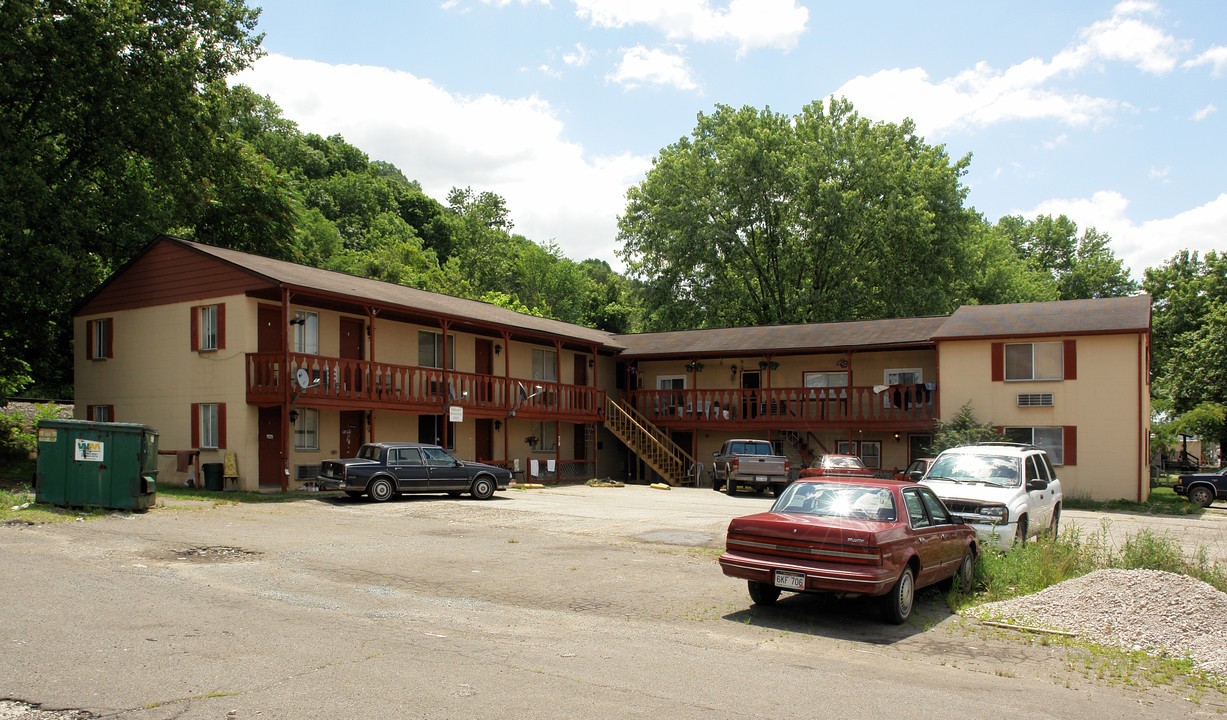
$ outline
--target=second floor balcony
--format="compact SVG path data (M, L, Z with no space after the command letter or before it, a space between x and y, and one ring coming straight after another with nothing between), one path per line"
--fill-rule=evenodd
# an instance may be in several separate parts
M362 360L292 353L285 369L286 357L281 353L246 353L246 391L248 404L271 404L284 402L287 393L300 404L335 409L384 409L427 414L442 414L448 406L461 406L470 416L498 418L514 416L534 420L558 420L574 422L598 422L604 419L604 392L594 387ZM296 379L301 369L310 383L302 388Z
M646 390L626 392L623 398L655 425L679 429L700 427L736 429L808 429L879 428L885 430L918 430L931 428L936 412L937 390L926 385L881 385L825 388L798 387L738 389Z

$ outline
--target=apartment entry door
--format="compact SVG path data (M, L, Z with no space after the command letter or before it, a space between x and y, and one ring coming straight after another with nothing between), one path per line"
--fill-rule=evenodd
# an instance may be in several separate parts
M259 466L258 470L259 484L263 486L281 486L283 479L283 472L281 456L282 407L260 407L258 415L258 460Z
M365 411L359 410L355 411L343 411L339 412L340 432L339 454L341 458L351 458L356 457L363 442L363 422L365 418Z

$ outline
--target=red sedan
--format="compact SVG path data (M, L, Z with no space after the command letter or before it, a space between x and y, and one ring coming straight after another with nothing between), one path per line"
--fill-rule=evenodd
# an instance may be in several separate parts
M808 467L802 470L799 475L802 478L832 476L856 476L873 477L873 470L866 468L860 458L852 455L830 454L819 455Z
M958 576L964 588L973 586L977 548L975 529L959 521L930 489L918 484L861 478L799 480L788 487L768 512L733 519L728 528L726 551L718 560L725 575L747 579L751 598L757 605L774 603L782 591L829 593L844 597L881 597L884 619L897 624L904 622L912 612L915 589Z

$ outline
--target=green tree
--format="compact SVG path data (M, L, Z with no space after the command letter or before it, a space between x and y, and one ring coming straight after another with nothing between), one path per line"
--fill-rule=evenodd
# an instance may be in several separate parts
M650 310L642 321L648 330L908 316L948 312L956 302L954 282L963 270L962 247L976 219L962 204L967 190L960 182L970 158L952 161L941 146L931 146L915 135L913 123L874 123L857 115L846 100L832 100L827 107L815 101L794 118L763 109L718 107L711 116L700 114L693 134L662 150L642 183L629 191L627 209L619 221L622 257L632 275L641 281L641 303Z
M1019 216L1005 216L998 221L995 230L1006 239L1018 255L1040 279L1051 282L1055 289L1055 299L1064 300L1127 296L1136 291L1137 286L1109 246L1109 237L1093 228L1087 228L1079 238L1077 225L1064 215L1054 218L1050 215L1043 215L1029 221Z
M934 440L930 451L935 454L949 448L974 444L979 442L1002 441L1002 435L990 422L982 423L975 416L970 402L964 404L950 421L934 420Z
M239 0L6 0L0 4L0 162L0 269L6 281L0 293L0 371L10 380L28 367L39 394L67 395L71 378L71 329L67 313L72 304L156 234L174 226L192 226L204 216L197 189L212 168L234 169L233 161L248 159L224 146L231 135L214 109L225 100L225 80L257 56L261 37L253 34L258 14ZM211 197L221 203L237 199L232 187ZM249 210L266 213L269 204L252 199ZM267 242L259 251L275 255L279 246Z
M1162 266L1146 270L1143 288L1152 298L1152 373L1155 378L1151 391L1175 413L1174 423L1184 432L1197 432L1204 439L1216 439L1222 451L1227 451L1227 427L1220 420L1227 409L1227 255L1213 251L1200 258L1197 253L1182 251Z

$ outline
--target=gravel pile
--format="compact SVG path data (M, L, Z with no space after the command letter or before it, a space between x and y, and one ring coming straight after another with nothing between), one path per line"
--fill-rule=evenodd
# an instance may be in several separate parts
M1227 594L1202 581L1183 575L1151 570L1104 569L1060 583L1033 595L983 605L966 611L970 616L1028 626L1076 633L1078 638L1125 649L1190 659L1207 672L1227 675Z
M5 405L0 406L0 412L22 418L23 428L28 432L32 432L45 403L36 403L12 400ZM69 419L73 417L74 406L70 404L56 405L56 412L55 417L63 419Z

